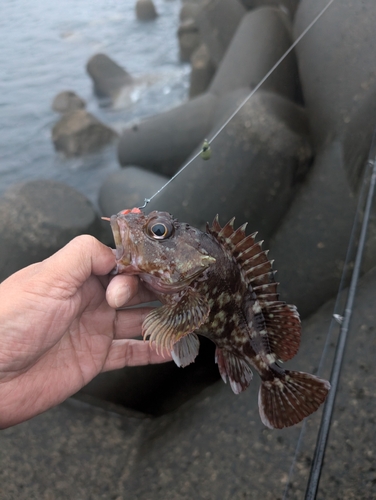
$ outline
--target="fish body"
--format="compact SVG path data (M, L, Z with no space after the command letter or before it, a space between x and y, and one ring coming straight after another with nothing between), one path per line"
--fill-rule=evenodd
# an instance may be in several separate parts
M307 373L282 369L278 362L290 360L298 352L301 329L299 315L295 307L279 300L272 263L262 249L262 242L256 242L256 233L246 236L245 224L237 229L233 227L234 218L221 228L217 216L211 226L204 232L176 220L168 213L155 211L146 215L138 209L131 209L111 217L111 226L115 237L117 268L118 273L136 274L156 295L163 305L149 313L143 324L143 336L156 344L158 350L170 350L176 364L183 367L193 362L199 351L198 334L208 338L216 344L216 359L223 381L229 380L232 390L237 394L245 390L252 380L251 366L259 373L261 380L259 395L259 410L262 421L268 428L281 428L293 425L318 409L330 389L329 382Z

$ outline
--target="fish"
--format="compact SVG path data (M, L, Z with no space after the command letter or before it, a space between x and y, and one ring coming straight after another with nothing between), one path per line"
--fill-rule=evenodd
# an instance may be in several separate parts
M301 323L297 308L279 300L273 262L268 259L268 251L262 250L262 241L256 241L257 232L246 236L246 223L234 230L234 218L221 227L218 216L204 232L184 222L180 222L167 212L153 211L148 214L137 208L123 210L110 218L115 244L116 272L138 276L148 289L152 290L162 305L152 310L141 325L143 338L154 344L159 352L169 351L177 366L185 367L194 361L199 351L199 335L206 337L216 344L215 359L224 383L228 380L233 392L238 394L247 389L253 377L252 368L258 372L261 382L258 398L259 414L264 425L273 430L295 425L317 410L325 400L330 388L330 382L308 373L283 369L280 363L290 360L298 352L301 334Z

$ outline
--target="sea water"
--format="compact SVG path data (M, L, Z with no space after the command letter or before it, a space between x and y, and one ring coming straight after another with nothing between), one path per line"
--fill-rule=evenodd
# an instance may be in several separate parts
M190 66L180 62L177 35L179 22L180 0L153 0L159 15L155 21L139 22L135 14L135 0L62 0L58 3L47 0L0 0L0 194L14 183L35 179L55 179L73 186L96 204L99 187L109 172L119 168L114 144L97 154L68 159L55 152L51 138L51 129L60 117L50 108L54 96L62 90L72 90L86 100L88 110L103 122L119 131L129 123L174 107L187 98ZM86 63L95 53L105 53L136 78L137 83L129 89L113 107L106 107L93 95L92 82L86 71Z

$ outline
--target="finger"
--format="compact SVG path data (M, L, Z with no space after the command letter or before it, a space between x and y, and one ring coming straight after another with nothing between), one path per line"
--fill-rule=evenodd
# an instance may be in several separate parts
M118 308L125 305L129 306L151 301L155 299L155 295L150 291L145 288L145 287L136 276L132 276L121 274L114 277L109 284L106 291L106 298L109 305L114 308Z
M143 308L137 308L118 311L116 316L114 337L116 339L127 339L134 338L141 335L142 329L142 325L146 317L154 308L148 307Z
M91 274L100 275L107 275L115 266L115 258L111 249L101 243L92 236L86 235L82 235L75 238L60 250L42 263L43 269L50 279L56 283L56 288L60 287L64 290L68 288L71 290L79 288L89 277Z
M106 298L109 305L114 308L118 308L122 306L130 300L137 294L138 290L138 279L136 276L122 275L117 275L112 279L108 285L106 292Z
M114 340L109 350L107 358L102 370L102 372L118 369L128 366L136 366L160 363L171 361L171 354L165 350L163 354L157 354L155 348L149 344L149 343L137 340Z

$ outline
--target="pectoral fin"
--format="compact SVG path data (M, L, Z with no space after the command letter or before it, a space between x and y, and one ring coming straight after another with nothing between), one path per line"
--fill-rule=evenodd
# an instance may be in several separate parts
M171 351L175 343L183 337L196 330L206 321L210 311L209 305L205 297L201 295L195 290L191 288L187 288L184 292L180 292L176 298L176 302L172 304L166 304L159 308L153 310L146 318L143 324L143 336L146 341L148 337L150 342L155 342L157 349L164 349Z

